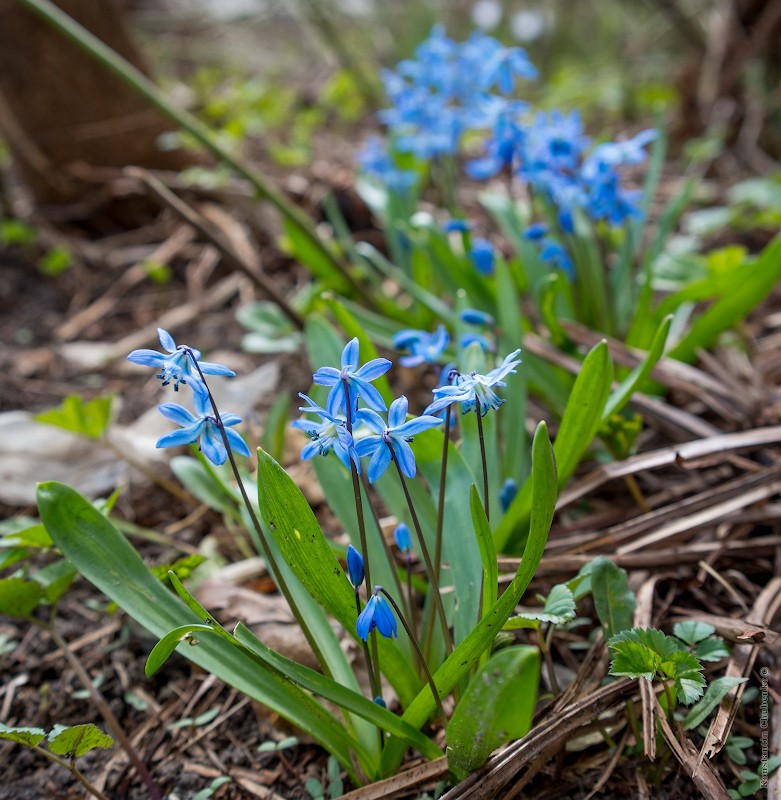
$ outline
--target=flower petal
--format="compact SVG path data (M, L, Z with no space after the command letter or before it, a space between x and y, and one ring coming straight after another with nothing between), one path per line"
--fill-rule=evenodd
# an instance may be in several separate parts
M394 436L405 437L416 435L424 431L442 424L442 418L425 415L409 420L409 421L393 430Z
M369 383L354 376L350 382L355 385L359 394L363 399L367 406L377 411L386 411L386 404L382 397L376 388Z
M156 351L145 349L133 350L127 357L127 360L140 365L156 367L161 367L167 362L167 357Z
M170 353L176 352L177 347L174 339L168 332L161 328L157 328L160 343L164 350Z
M341 357L341 365L342 369L354 370L358 363L359 357L359 343L357 337L349 341L343 350Z
M313 374L313 381L319 385L332 386L340 380L340 371L333 367L321 367Z
M173 403L165 403L158 407L161 414L167 418L182 426L188 426L200 420L196 417L188 410L179 404Z
M230 377L234 377L237 373L222 365L210 362L199 362L199 365L202 372L206 374L216 375Z
M382 440L380 436L369 436L358 441L355 445L355 449L359 457L365 457L374 454L379 445L383 444Z
M416 471L416 464L414 455L409 445L404 439L393 437L393 447L395 457L403 474L409 478L414 478Z
M227 460L227 452L215 425L207 423L204 427L200 440L200 448L206 458L219 467Z
M376 596L372 595L357 620L356 625L356 631L358 635L364 642L368 641L368 637L375 625L374 617L377 605Z
M162 436L156 443L156 448L164 448L190 444L196 442L201 432L201 423L199 421L196 425L185 427Z
M381 635L387 638L397 637L397 625L395 617L391 608L386 599L381 595L376 595L377 602L373 617L374 624Z
M387 372L393 364L390 360L383 358L376 358L363 365L354 373L354 377L363 381L370 381L374 380Z
M405 395L402 395L392 402L388 412L388 428L394 430L404 424L406 420L408 409L408 401Z
M226 429L225 432L229 443L233 452L246 457L250 457L251 454L248 446L239 433L231 429Z
M377 447L369 464L367 475L370 483L374 483L378 478L382 476L391 462L391 452L390 447L381 441L381 446Z
M370 409L359 409L356 414L354 422L354 428L356 423L363 423L377 434L382 434L386 429L386 423L378 413Z

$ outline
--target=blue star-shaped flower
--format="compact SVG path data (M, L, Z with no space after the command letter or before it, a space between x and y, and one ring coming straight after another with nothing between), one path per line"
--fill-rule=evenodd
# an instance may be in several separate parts
M414 455L409 445L412 436L443 423L440 418L428 416L417 417L407 421L408 401L404 395L393 401L388 412L388 424L378 414L369 409L361 409L358 413L361 420L376 433L358 441L356 445L356 449L360 457L371 456L367 474L370 483L375 482L385 471L393 458L397 461L402 473L412 479L416 473L416 464Z
M391 607L383 595L379 594L380 587L375 587L375 591L369 599L365 607L359 616L356 623L356 631L361 639L366 642L372 630L376 628L381 635L387 638L397 637L397 623Z
M347 430L345 417L331 414L325 409L318 406L310 397L302 393L298 395L308 402L309 406L298 408L304 413L312 413L320 416L320 422L308 420L297 420L291 423L291 427L304 431L312 441L303 447L300 456L302 460L308 460L318 455L327 456L332 450L349 471L351 456L360 473L360 462L355 450L352 436ZM357 419L353 419L353 428L361 422Z
M453 385L440 387L434 390L435 400L424 410L426 415L435 414L453 403L461 402L463 414L474 410L479 406L481 415L485 415L489 409L496 410L506 401L495 393L494 388L505 386L504 377L515 372L515 368L520 362L518 349L508 355L500 366L484 375L474 372L467 374L458 373L453 379Z
M195 392L193 398L196 415L175 402L159 405L160 412L167 418L182 426L181 430L174 431L161 437L156 444L157 449L194 443L199 440L199 446L205 457L218 466L224 464L227 458L227 453L208 397L205 393ZM247 445L239 434L229 428L243 421L235 414L225 413L220 415L231 450L249 458L250 452Z
M205 374L218 375L230 377L235 376L235 372L221 365L200 360L201 354L199 350L182 345L177 347L174 338L166 331L158 327L159 339L162 347L168 354L148 349L135 350L127 356L128 360L139 365L157 367L160 371L156 377L161 378L164 387L173 382L173 389L177 392L180 384L200 385L201 381L197 370L192 360L193 356L197 360L201 370Z
M405 349L410 351L409 355L402 356L398 361L402 366L410 368L425 363L436 363L449 343L449 335L444 325L439 325L435 332L429 333L423 331L408 329L397 332L393 337L394 346L400 349Z
M377 389L369 383L388 371L392 364L387 358L376 358L358 368L359 352L359 341L355 337L345 347L342 353L340 368L330 367L321 367L313 375L314 383L332 387L327 400L327 412L333 416L340 412L346 413L345 399L345 381L349 389L351 415L354 420L358 397L362 398L367 406L377 411L385 411L386 405Z

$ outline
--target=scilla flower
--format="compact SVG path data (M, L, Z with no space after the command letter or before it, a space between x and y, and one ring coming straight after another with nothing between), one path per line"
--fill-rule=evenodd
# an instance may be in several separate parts
M402 522L394 529L394 539L397 546L401 552L408 553L411 549L411 538L410 531L407 525Z
M203 390L192 393L196 415L180 405L173 403L161 404L158 409L164 416L180 425L181 429L165 435L158 440L156 448L164 448L194 443L199 440L199 447L206 458L216 465L222 465L227 460L227 453L207 394ZM240 435L229 428L243 421L236 414L224 413L221 418L228 442L233 451L247 457L251 456L248 447Z
M345 347L342 353L340 368L330 367L322 367L313 374L313 381L320 385L332 387L329 394L326 408L329 414L334 415L340 412L346 412L345 397L345 381L349 390L350 398L350 408L353 418L359 396L368 406L376 411L385 411L386 405L377 389L369 383L388 371L392 364L387 358L376 358L358 368L359 352L359 341L355 337Z
M367 474L370 482L375 482L385 471L394 458L397 462L403 474L412 479L416 473L415 457L409 445L413 436L442 423L440 418L428 416L423 416L406 421L408 406L408 401L404 395L393 401L388 411L388 424L375 412L365 408L359 412L361 420L376 434L361 439L355 446L360 457L371 456Z
M427 415L435 414L453 403L461 402L463 414L474 410L479 407L481 415L485 415L489 409L496 410L506 401L497 395L494 389L505 386L503 378L516 371L515 367L520 363L520 348L507 355L500 366L485 375L474 372L467 374L459 373L453 377L452 385L440 387L434 390L435 399L423 413Z
M213 363L200 361L201 354L199 350L182 345L177 346L171 335L165 330L158 328L158 334L161 345L167 354L147 349L134 350L126 357L129 361L141 365L154 367L160 370L156 377L161 378L164 387L173 382L173 389L177 392L180 383L187 384L200 383L200 378L198 372L193 363L192 358L196 359L202 372L207 374L231 377L235 376L235 372L221 365Z
M309 406L298 408L304 413L317 414L320 418L319 422L308 420L297 420L291 423L291 427L302 430L310 437L311 441L301 449L301 460L308 460L318 455L327 456L332 450L349 471L351 456L360 473L360 462L354 447L352 435L347 430L345 418L333 415L319 406L305 394L298 395L308 402ZM359 420L354 420L354 428L359 424Z
M444 325L440 325L433 333L408 329L397 332L392 339L395 347L408 350L410 354L400 357L399 362L402 366L410 368L425 363L436 363L449 343L449 335Z
M387 638L397 637L397 623L392 610L386 599L379 592L381 587L375 587L374 592L356 621L356 631L361 639L366 643L371 632L375 627L381 635Z

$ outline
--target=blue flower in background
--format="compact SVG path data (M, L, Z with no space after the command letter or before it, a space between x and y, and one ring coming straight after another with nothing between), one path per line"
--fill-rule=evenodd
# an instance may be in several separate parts
M216 465L222 465L227 460L227 454L216 419L212 414L212 409L208 396L197 391L193 396L195 415L180 405L173 403L161 404L159 409L162 414L182 427L181 429L162 436L156 443L157 449L194 443L199 440L199 447L206 458ZM240 435L229 428L238 424L243 420L235 414L225 413L221 417L227 439L233 451L247 457L251 456L248 447Z
M512 478L507 478L503 483L499 493L499 499L502 510L506 512L515 498L518 492L518 483Z
M388 371L392 365L388 359L376 358L358 368L359 352L359 341L355 337L345 347L342 353L340 368L328 367L321 367L313 374L313 379L316 384L331 387L326 407L329 415L336 416L339 412L346 413L345 398L345 381L349 390L351 415L354 420L359 396L368 406L376 411L386 410L386 405L377 389L369 383Z
M349 471L351 457L359 473L360 471L360 462L354 447L353 438L347 429L345 417L335 416L319 406L310 398L303 393L298 395L308 402L310 406L298 408L304 413L311 413L320 416L320 422L308 420L297 420L291 423L291 427L304 431L312 441L303 447L300 456L302 460L308 460L318 455L326 456L332 451ZM355 419L353 424L354 428L360 423L360 419Z
M540 257L542 261L562 270L570 277L574 277L575 273L575 268L572 260L564 247L553 239L545 238L541 243Z
M425 363L436 363L446 348L449 342L449 335L444 325L440 325L433 333L408 329L397 332L393 337L394 346L401 350L409 350L411 354L400 357L399 362L402 366L410 368Z
M231 377L235 376L235 372L221 365L200 360L200 351L183 345L178 348L173 337L166 331L158 327L157 331L161 346L167 353L162 353L148 349L133 350L127 357L129 361L141 365L154 367L160 370L156 377L161 378L163 387L173 383L174 390L178 392L179 384L188 384L197 391L202 384L199 374L192 361L192 356L198 361L201 371L205 374L217 375Z
M361 554L351 545L349 545L346 559L348 571L348 576L350 581L356 590L356 592L364 580L364 560Z
M386 150L378 137L372 137L366 141L363 148L357 155L357 160L363 171L368 175L376 179L389 190L402 195L408 192L415 184L418 176L412 171L399 169L391 156Z
M468 374L458 373L454 376L452 385L434 388L435 399L426 409L424 415L434 414L457 402L461 402L463 414L475 410L479 407L481 415L485 415L490 409L496 410L506 401L497 395L494 389L505 386L504 377L516 372L515 368L521 361L518 357L520 348L507 355L501 365L485 375L474 372Z
M493 352L495 348L491 342L483 335L476 333L468 333L462 335L459 340L459 343L462 350L465 350L473 344L478 344L485 353Z
M402 473L412 479L416 473L416 464L414 455L409 445L413 436L441 424L442 420L438 418L424 415L407 421L408 401L404 395L393 401L388 412L388 420L387 424L377 413L369 409L363 409L359 412L362 420L375 434L361 439L355 446L360 457L371 456L367 473L370 483L375 482L385 471L394 458L397 462Z
M543 223L533 223L527 227L523 234L524 238L530 241L539 241L548 233L548 226Z
M453 218L446 221L442 225L442 230L446 233L462 232L461 233L472 231L471 230L473 226L468 220L459 218Z
M483 275L490 275L493 273L495 264L495 250L491 243L484 239L479 237L474 237L472 241L472 247L468 254L469 258L476 269Z
M501 46L484 65L482 70L481 81L483 88L489 89L496 85L500 92L508 95L512 93L515 83L515 76L529 80L537 79L538 70L533 66L524 50L518 47L506 48Z
M397 546L402 553L408 553L411 549L411 537L409 527L404 523L399 523L394 531L394 539Z
M391 607L383 595L379 593L380 587L375 587L375 591L369 599L365 607L359 616L356 623L356 632L361 639L366 642L372 630L376 628L381 635L387 638L397 637L397 623Z
M495 323L494 318L488 313L477 309L469 308L464 308L459 313L459 319L464 322L474 325L484 327L492 327Z

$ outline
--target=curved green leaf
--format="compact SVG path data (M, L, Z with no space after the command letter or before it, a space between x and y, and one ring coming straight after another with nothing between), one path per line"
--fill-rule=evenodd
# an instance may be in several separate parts
M597 614L606 631L606 639L632 627L636 603L634 594L629 586L627 572L606 558L600 555L592 561L591 580L591 589Z
M145 673L149 678L162 667L180 644L187 643L192 645L198 642L190 635L194 632L215 633L214 628L208 625L192 623L174 629L161 638L149 654L145 666Z
M193 612L157 580L131 545L91 504L71 488L56 482L39 484L37 496L41 517L55 544L86 578L155 636L162 637L181 625L198 621ZM255 659L218 640L205 639L197 646L183 651L189 660L273 710L312 736L334 755L353 778L357 778L350 753L351 749L363 754L365 750L332 714L319 703L272 671L259 669Z
M48 736L48 748L55 754L67 756L72 759L79 757L96 748L107 749L113 746L114 742L113 738L91 723L70 726L56 724Z
M529 646L519 646L503 649L496 653L482 666L471 680L454 713L447 730L447 753L449 769L460 782L470 773L484 765L492 751L506 742L524 736L530 729L537 699L540 673L540 654L537 648Z

